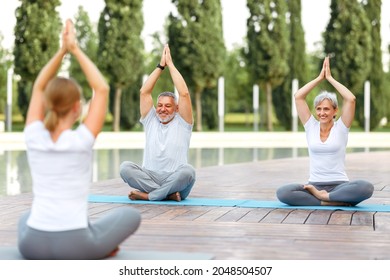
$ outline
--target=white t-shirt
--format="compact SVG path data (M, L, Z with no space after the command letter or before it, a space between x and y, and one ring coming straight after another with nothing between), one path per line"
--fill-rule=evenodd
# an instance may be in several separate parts
M34 199L32 204L31 213L27 222L30 227L40 230L47 231L61 231L85 228L88 226L88 211L87 198L92 176L92 148L94 144L95 138L85 125L81 124L76 130L67 130L62 133L56 142L53 142L49 132L41 121L36 121L26 126L24 131L27 148L27 154L32 178Z
M306 135L310 160L310 171L309 182L319 182L342 181L349 181L349 180L345 171L345 158L348 139L349 128L347 128L340 118L335 122L326 141L322 142L320 138L320 122L315 119L312 115L304 126L306 133Z
M158 118L155 107L152 107L146 116L140 120L144 127L146 140L143 161L143 167L149 170L160 172L160 171L171 172L175 171L180 165L187 164L188 153L192 131L192 124L187 123L178 113L175 116L168 124L161 124Z

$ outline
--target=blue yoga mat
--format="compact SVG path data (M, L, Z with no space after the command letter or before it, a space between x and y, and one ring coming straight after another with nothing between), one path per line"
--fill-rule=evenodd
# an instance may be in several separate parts
M182 206L210 206L231 207L254 208L276 208L293 209L316 210L337 210L354 211L377 212L390 212L390 205L370 204L360 204L356 206L346 207L348 206L290 206L278 201L245 200L245 199L238 200L230 199L221 199L199 198L188 198L180 202L172 201L153 201L135 200L131 200L126 196L98 195L89 195L89 202L96 203L112 203L135 204L173 205Z
M89 195L89 202L104 203L113 203L144 204L167 205L195 206L223 206L227 207L231 206L232 207L237 206L240 202L241 204L243 200L216 199L200 198L188 198L179 202L174 201L170 200L162 201L155 201L135 200L131 200L126 196L121 196L99 195Z

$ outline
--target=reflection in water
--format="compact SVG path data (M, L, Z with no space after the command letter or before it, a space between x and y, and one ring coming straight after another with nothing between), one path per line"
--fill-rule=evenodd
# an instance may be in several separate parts
M0 153L0 196L10 195L14 195L30 191L31 187L31 183L30 170L27 161L27 156L25 151L4 151Z
M189 150L188 161L196 168L225 165L239 163L252 162L284 158L307 157L307 148L193 148ZM0 151L0 196L15 195L22 193L26 193L31 191L32 181L25 151ZM105 150L95 150L93 165L93 181L98 181L116 178L119 178L119 166L124 161L129 160L142 165L143 149L107 149ZM388 150L390 149L368 148L355 148L347 150L350 152L366 152L382 150Z

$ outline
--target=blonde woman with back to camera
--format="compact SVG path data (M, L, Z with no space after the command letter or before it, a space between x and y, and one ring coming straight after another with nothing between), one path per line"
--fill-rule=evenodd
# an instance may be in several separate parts
M26 259L100 259L110 256L114 256L119 249L119 244L136 231L141 221L139 211L129 207L117 208L90 222L88 215L88 196L92 173L92 159L94 142L102 128L106 115L109 87L99 70L78 46L73 23L67 19L62 35L62 46L40 72L34 84L24 131L28 158L33 184L33 200L31 210L20 218L18 242L19 250ZM83 121L76 129L72 129L81 115L81 89L74 80L56 76L64 57L68 53L74 56L80 65L94 93L88 113Z

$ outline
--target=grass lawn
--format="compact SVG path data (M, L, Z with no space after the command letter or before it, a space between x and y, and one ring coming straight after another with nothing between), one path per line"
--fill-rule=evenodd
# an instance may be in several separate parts
M253 114L236 113L233 113L225 115L224 131L232 132L233 131L241 131L245 132L254 130L254 126L253 124L254 118ZM12 132L19 132L23 131L24 127L22 116L13 116ZM111 117L108 117L106 122L103 128L103 131L112 131L111 121ZM390 125L386 125L388 126L377 128L373 132L390 132ZM360 132L364 131L364 129L354 124L351 129L352 132ZM286 131L284 127L274 123L274 131ZM266 131L266 125L259 123L258 127L258 131ZM142 131L142 126L138 125L131 131ZM5 116L0 114L0 121L5 121ZM299 131L303 131L303 128L301 124L298 125ZM217 131L220 129L218 127L213 130L209 130L205 129L205 131Z

